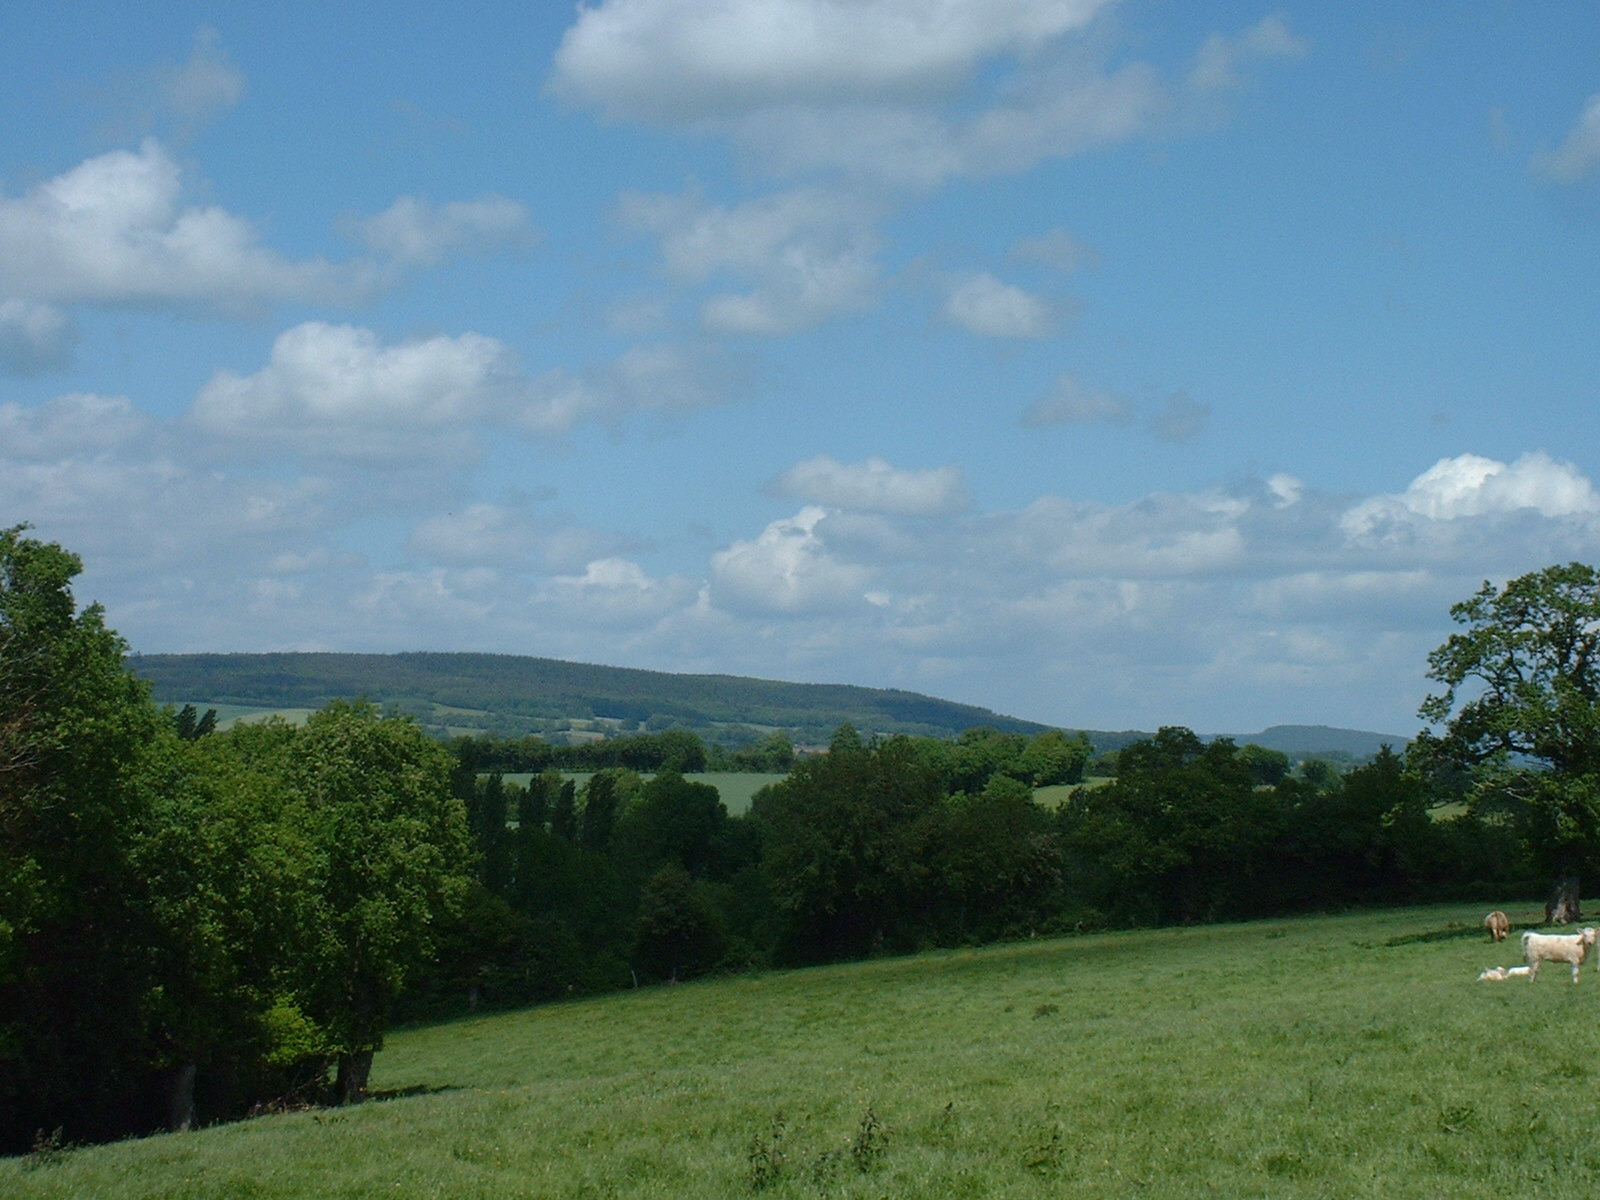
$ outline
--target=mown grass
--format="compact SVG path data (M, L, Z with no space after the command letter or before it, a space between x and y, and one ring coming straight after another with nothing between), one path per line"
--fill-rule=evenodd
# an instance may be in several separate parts
M372 1083L390 1098L353 1109L285 1114L207 1130L0 1164L0 1196L106 1200L404 1196L494 1200L516 1197L1225 1197L1589 1197L1600 1173L1596 1102L1600 975L1549 970L1536 982L1476 983L1481 967L1513 961L1511 945L1491 946L1479 925L1484 907L1455 906L1164 931L1104 934L667 987L400 1032L379 1057Z

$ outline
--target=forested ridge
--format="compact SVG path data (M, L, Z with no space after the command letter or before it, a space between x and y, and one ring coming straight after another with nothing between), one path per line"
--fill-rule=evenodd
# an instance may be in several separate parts
M414 652L388 655L312 653L136 655L128 663L134 672L151 683L158 700L270 708L316 708L332 699L361 696L414 716L426 726L513 736L568 728L575 718L616 722L629 729L684 728L713 740L736 743L781 728L796 742L825 742L832 729L847 721L870 733L942 736L980 725L1009 731L1038 732L1047 726L911 692L832 684L801 684L725 675L677 674L513 655Z
M815 752L800 752L777 730L747 751L788 772L756 795L748 812L731 815L715 787L682 774L713 751L687 729L635 734L561 751L616 756L576 779L540 739L433 738L414 720L363 701L331 700L300 725L273 719L220 731L207 715L157 704L97 605L79 609L71 591L78 558L17 528L0 532L0 1152L47 1140L104 1138L239 1116L263 1106L357 1101L388 1024L704 975L1095 929L1210 921L1448 897L1533 897L1555 879L1550 916L1576 919L1579 881L1600 868L1600 576L1578 563L1485 589L1451 611L1463 628L1429 658L1431 731L1349 767L1169 726L1107 754L1079 733L974 727L951 737L864 734L846 722Z
M687 675L514 655L463 653L341 654L298 652L263 654L159 654L130 656L129 669L150 683L158 702L268 710L318 708L334 699L366 698L389 711L407 713L436 735L491 736L509 740L537 734L552 742L605 734L685 730L708 742L742 750L779 731L793 743L824 745L839 726L848 723L865 736L953 736L978 726L1005 732L1038 733L1050 726L918 693L835 684L804 684L727 675ZM1404 745L1402 736L1320 726L1283 725L1235 738L1286 752L1294 759L1315 756L1358 762L1377 753L1383 744ZM1083 730L1097 752L1112 751L1152 735L1154 730Z

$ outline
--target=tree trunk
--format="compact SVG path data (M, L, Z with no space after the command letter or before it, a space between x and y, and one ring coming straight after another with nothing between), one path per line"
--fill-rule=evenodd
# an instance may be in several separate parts
M194 1095L197 1065L192 1063L175 1069L172 1073L168 1094L166 1129L170 1132L182 1132L193 1128L196 1116Z
M1564 924L1581 921L1580 900L1580 879L1576 876L1570 875L1561 878L1554 884L1545 907L1545 923Z
M343 1054L339 1058L336 1080L336 1092L340 1104L350 1104L362 1102L367 1096L367 1088L374 1052L369 1049Z

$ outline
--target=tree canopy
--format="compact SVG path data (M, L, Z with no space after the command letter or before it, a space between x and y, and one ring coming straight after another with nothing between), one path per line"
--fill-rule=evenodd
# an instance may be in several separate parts
M1578 873L1592 870L1600 842L1600 586L1600 572L1576 561L1519 576L1498 589L1488 581L1471 597L1451 607L1452 618L1463 627L1429 656L1429 677L1444 687L1424 701L1419 715L1444 729L1422 735L1415 750L1419 761L1468 773L1470 802L1479 813L1495 812L1523 824L1547 869L1565 878L1549 910L1562 918L1576 918Z

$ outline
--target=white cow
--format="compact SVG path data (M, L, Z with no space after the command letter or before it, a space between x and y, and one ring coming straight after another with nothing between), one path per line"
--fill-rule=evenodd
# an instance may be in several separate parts
M1571 965L1573 983L1578 983L1580 967L1598 938L1595 927L1587 927L1578 933L1566 935L1539 934L1532 931L1524 932L1521 939L1524 960L1528 964L1530 980L1535 979L1542 961L1562 961ZM1600 971L1600 959L1596 968Z

